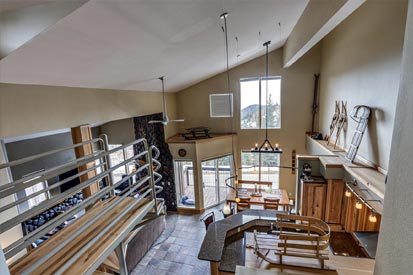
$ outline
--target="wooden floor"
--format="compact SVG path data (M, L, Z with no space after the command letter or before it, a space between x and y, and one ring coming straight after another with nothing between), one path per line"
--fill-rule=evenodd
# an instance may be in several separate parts
M216 187L214 186L206 186L203 188L204 198L204 205L206 208L210 206L216 205L218 202L218 200L216 192ZM184 195L188 196L189 198L193 199L195 198L194 193L194 186L192 185L187 185L185 189ZM220 187L220 189L221 201L226 199L226 187Z

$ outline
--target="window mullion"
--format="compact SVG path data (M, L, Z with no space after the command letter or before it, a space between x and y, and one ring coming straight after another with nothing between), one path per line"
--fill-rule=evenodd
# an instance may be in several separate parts
M259 82L259 96L258 94L259 98L259 125L258 129L262 129L262 112L261 95L261 78L260 76L258 80Z

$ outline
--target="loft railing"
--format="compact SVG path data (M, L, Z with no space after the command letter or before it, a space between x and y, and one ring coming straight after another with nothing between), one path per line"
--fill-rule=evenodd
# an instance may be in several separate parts
M146 139L139 139L116 148L109 150L106 135L99 138L17 160L8 162L0 165L0 170L7 169L48 157L86 145L90 145L101 148L86 156L77 158L66 163L42 170L0 186L0 201L12 195L13 199L6 204L2 203L0 209L0 215L4 216L9 209L16 207L19 211L18 216L8 217L0 223L0 234L4 233L13 228L21 225L26 226L26 221L32 218L52 209L67 199L79 193L84 189L102 180L106 182L106 186L102 186L97 192L88 197L83 199L61 212L57 213L55 217L31 230L26 232L24 236L15 240L10 244L2 248L2 252L7 260L30 247L32 243L64 224L74 216L80 213L87 213L87 209L99 203L103 204L109 201L114 203L89 220L72 235L57 245L39 260L25 270L24 274L29 274L45 262L68 243L74 240L91 225L100 219L112 209L129 197L137 198L103 230L67 261L64 265L60 267L57 273L62 273L88 249L122 219L125 214L139 204L146 202L145 210L137 217L140 221L150 212L157 216L163 210L163 199L155 197L158 193L162 191L162 187L155 185L163 178L157 171L162 167L157 159L160 151L154 146L148 146ZM52 184L23 197L18 197L18 193L24 193L26 189L47 181L69 171L79 168L88 164L87 170L79 171L76 174ZM115 165L111 165L111 155L130 146L143 149L137 153L134 149L134 154ZM138 160L142 160L135 170L118 181L114 182L112 173L117 169L128 164L139 164ZM63 185L94 170L94 176L78 184L63 192L55 191ZM40 195L54 193L30 209L22 210L19 206ZM115 189L119 188L124 182L128 182L127 187L115 197ZM135 221L134 226L140 222ZM111 247L112 252L116 247Z

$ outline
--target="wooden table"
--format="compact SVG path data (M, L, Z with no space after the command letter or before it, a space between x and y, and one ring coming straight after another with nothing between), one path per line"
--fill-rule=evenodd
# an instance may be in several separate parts
M289 202L289 198L286 190L284 189L275 189L270 193L265 192L263 191L261 192L262 196L258 197L259 196L251 196L251 194L255 192L254 191L253 189L247 189L246 195L242 194L242 196L240 193L240 197L250 197L250 204L259 205L264 205L264 198L276 198L280 199L279 204L281 206L282 206L284 211L288 211L290 206ZM236 203L235 198L235 190L231 189L228 189L228 191L226 199L227 203Z

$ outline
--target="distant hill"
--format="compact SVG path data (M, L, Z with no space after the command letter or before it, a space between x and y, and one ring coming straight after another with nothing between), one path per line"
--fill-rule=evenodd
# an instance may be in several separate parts
M256 128L259 123L260 116L259 115L259 106L258 104L249 105L249 106L242 109L241 126L241 128L247 129ZM269 105L268 111L269 113L268 122L268 126L269 128L280 127L280 124L281 112L279 103L274 105ZM266 107L264 105L263 108L265 108ZM265 109L264 110L264 115L265 113ZM265 127L265 124L262 126ZM265 116L264 119L265 121Z

